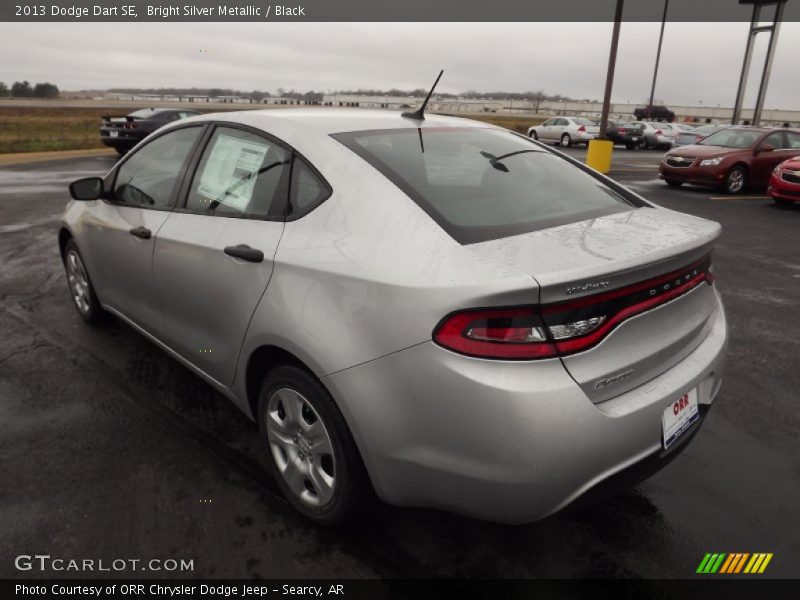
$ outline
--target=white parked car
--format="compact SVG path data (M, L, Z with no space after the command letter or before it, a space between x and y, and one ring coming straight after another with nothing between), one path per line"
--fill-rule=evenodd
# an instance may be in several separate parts
M644 148L660 148L667 149L672 147L673 142L681 132L681 129L676 125L664 122L643 122L644 127L643 138L641 145Z
M599 126L593 121L587 118L558 116L548 120L542 124L528 129L528 136L536 140L556 142L565 147L581 143L587 144L591 140L597 138L599 131Z

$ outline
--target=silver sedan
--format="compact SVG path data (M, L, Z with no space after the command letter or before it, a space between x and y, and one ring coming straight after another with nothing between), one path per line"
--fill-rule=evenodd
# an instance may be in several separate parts
M420 120L382 111L312 110L249 111L192 117L151 134L103 177L74 181L57 239L77 313L93 325L114 314L192 370L258 423L266 464L290 502L308 518L325 525L355 516L372 493L394 505L435 507L489 520L520 523L542 518L606 487L664 466L695 435L719 390L727 337L725 316L715 284L710 255L721 228L716 223L660 208L574 160L524 136L474 121L435 116Z
M550 119L541 124L528 129L528 137L537 140L557 143L564 147L569 147L575 144L588 144L592 139L596 139L599 133L599 126L592 120L580 117L557 116Z

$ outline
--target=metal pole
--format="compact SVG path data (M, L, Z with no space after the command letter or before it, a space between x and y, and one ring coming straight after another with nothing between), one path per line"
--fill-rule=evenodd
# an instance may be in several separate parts
M663 39L666 19L668 10L669 0L665 0L662 20L659 39L651 89L647 111L647 119L651 117L652 106L654 101L654 96L659 65Z
M605 139L608 123L608 118L610 110L610 105L617 53L621 22L624 0L617 0L609 60L602 112L599 134L599 139Z
M757 24L760 11L760 6L757 2L753 8L753 13L750 26L741 75L740 78L731 123L733 125L737 125L740 119L745 90L751 62L754 41L756 33L754 30Z
M785 0L779 0L776 5L773 24L770 30L770 37L760 84L752 121L752 125L758 126L760 121L772 67L777 39L778 37L785 4Z

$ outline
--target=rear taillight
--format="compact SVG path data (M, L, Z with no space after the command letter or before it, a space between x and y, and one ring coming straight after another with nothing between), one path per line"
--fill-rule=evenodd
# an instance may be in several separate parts
M125 123L124 128L125 129L135 129L139 126L135 123Z
M586 127L583 125L581 125L578 129L577 131L582 132L586 132Z
M655 135L659 136L662 135L662 131L663 130L659 129L657 131L656 129Z
M626 133L627 131L627 129L623 128L618 129L618 132L621 133Z
M434 341L445 348L474 357L513 360L529 360L557 357L584 351L596 345L623 321L673 300L705 282L712 286L715 278L711 269L710 256L702 261L663 276L615 290L549 305L508 308L475 309L456 312L445 318L433 333Z
M695 138L695 142L698 142L702 140L703 138L704 140L703 136L696 136Z

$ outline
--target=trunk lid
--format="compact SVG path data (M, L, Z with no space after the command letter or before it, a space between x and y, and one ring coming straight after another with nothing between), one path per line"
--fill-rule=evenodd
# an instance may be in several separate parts
M610 330L587 349L571 350L565 343L561 359L566 369L593 402L602 402L645 383L670 368L694 350L706 335L718 306L713 287L702 280L707 258L721 229L717 223L659 208L642 208L622 213L475 245L470 248L484 260L494 261L531 275L539 284L544 321L552 330L562 317L573 322L600 315ZM593 334L578 336L585 340Z

